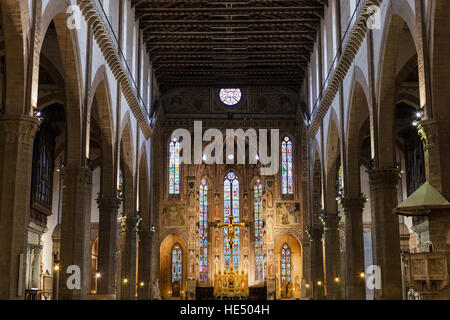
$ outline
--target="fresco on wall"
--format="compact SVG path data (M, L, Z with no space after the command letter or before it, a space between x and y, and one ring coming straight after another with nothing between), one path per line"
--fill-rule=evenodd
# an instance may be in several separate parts
M301 224L301 219L300 202L282 202L276 204L276 208L277 224L279 226L286 226L297 225Z
M162 207L161 222L163 227L181 227L185 226L185 208L184 204L168 204L168 205Z
M162 96L162 104L167 113L199 113L210 112L210 108L209 101L204 99L205 96L209 96L209 92L208 88L183 88L181 89L173 90L169 94Z

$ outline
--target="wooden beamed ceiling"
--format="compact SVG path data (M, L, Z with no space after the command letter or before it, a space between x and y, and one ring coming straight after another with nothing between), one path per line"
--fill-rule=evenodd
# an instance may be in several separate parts
M305 69L314 46L317 33L327 0L237 0L231 1L209 0L131 0L134 9L160 86L163 91L174 87L185 86L213 86L280 85L299 88L305 74Z

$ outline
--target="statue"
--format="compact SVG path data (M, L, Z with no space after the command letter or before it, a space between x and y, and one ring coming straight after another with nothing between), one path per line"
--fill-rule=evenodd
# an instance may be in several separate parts
M410 288L407 295L407 300L420 300L420 294L413 290L415 289L411 288Z
M228 223L224 224L218 224L218 228L224 228L227 232L227 240L231 251L233 251L234 241L236 237L236 229L245 227L245 223L241 222L242 223L233 223L234 217L230 214L228 218Z
M216 194L215 197L215 219L219 220L220 219L219 204L220 200L219 198L219 194Z
M286 225L290 224L289 223L289 217L290 213L286 207L286 204L282 203L278 209L278 215L280 219L281 224Z
M195 206L195 199L194 194L192 191L189 195L189 206L190 208L194 208Z
M152 287L152 299L155 300L162 300L161 296L160 296L159 279L159 277L155 282Z
M267 227L268 241L271 242L273 241L273 219L270 215L267 220Z
M268 196L267 197L268 201L267 202L268 208L273 208L273 196L272 192L268 192Z
M218 271L219 275L221 273L220 268L220 263L219 256L216 256L215 259L215 266L216 274Z
M248 209L249 211L248 202L248 195L246 192L244 195L244 217L247 217L248 215Z

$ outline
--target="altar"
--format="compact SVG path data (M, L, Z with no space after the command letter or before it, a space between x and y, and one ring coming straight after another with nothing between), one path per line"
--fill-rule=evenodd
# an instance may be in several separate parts
M249 297L248 274L244 273L245 272L234 271L232 264L228 269L222 272L220 271L215 275L214 280L214 296L218 299L246 299Z

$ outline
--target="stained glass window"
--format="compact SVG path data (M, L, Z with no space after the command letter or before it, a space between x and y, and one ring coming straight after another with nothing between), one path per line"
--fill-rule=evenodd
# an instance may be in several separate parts
M220 98L223 103L229 106L233 106L239 103L242 97L242 93L240 89L235 88L232 88L228 89L221 89L220 94Z
M262 205L262 188L261 181L258 179L254 187L254 208L255 236L255 277L256 281L260 281L264 279L263 260L263 228Z
M124 193L124 179L123 172L121 168L119 168L119 178L118 193L120 198L122 198Z
M282 193L285 195L289 194L290 196L294 193L293 170L293 144L289 137L285 137L283 140L281 149L282 155Z
M343 167L341 166L338 171L338 192L339 196L342 196L343 194L344 188L343 171Z
M290 283L291 281L291 251L288 245L289 244L284 244L282 248L281 255L281 273L282 283Z
M172 283L178 282L181 283L182 277L182 252L181 247L177 244L173 247L172 252Z
M180 194L180 148L181 146L179 140L173 139L169 145L169 194Z
M199 263L200 281L207 281L208 277L208 187L204 179L200 187L199 196L199 234L200 248Z
M231 214L233 217L233 223L239 223L240 214L239 213L239 182L234 172L230 172L224 182L224 220L226 224L228 222L228 218ZM230 267L232 262L235 270L239 270L239 255L240 251L239 232L239 228L235 228L235 237L233 245L233 250L229 247L227 232L226 228L224 228L224 261L226 269Z

